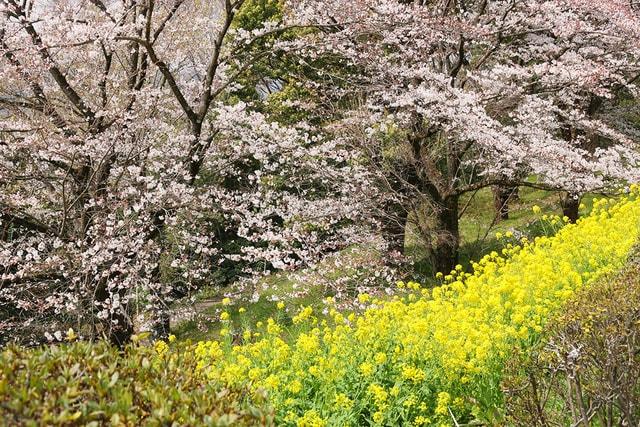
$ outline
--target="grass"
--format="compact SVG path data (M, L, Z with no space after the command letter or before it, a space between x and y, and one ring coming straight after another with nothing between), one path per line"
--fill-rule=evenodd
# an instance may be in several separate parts
M189 338L195 340L213 337L221 327L220 316L223 311L227 311L234 327L240 329L272 317L278 316L281 323L288 324L300 307L317 303L327 297L334 297L344 302L355 300L362 290L360 277L373 276L374 270L382 260L376 251L362 247L352 247L326 259L313 269L306 269L301 272L280 272L261 278L256 284L245 286L239 294L228 289L220 289L212 288L201 291L197 296L196 307L197 315L195 319L179 322L173 329L174 334L181 339ZM341 280L342 283L339 296L331 284ZM227 295L233 297L231 306L224 306L223 300ZM277 301L286 301L286 310L277 310ZM240 307L246 309L246 313L239 314Z
M527 235L535 235L544 234L544 230L540 230L538 215L534 214L531 208L535 205L539 206L544 213L551 215L561 215L560 198L556 193L525 187L519 189L519 198L511 202L509 206L509 218L497 221L493 204L493 195L490 188L485 188L474 194L469 194L461 200L461 206L469 205L460 222L460 236L461 240L460 253L460 263L467 269L471 260L475 260L492 251L501 249L503 244L496 237L496 233L504 233L508 231L520 231Z
M505 220L496 220L496 215L493 203L493 195L490 188L485 188L473 193L467 194L460 199L460 209L466 207L459 224L460 237L459 262L465 269L469 269L471 262L480 258L491 251L500 251L505 243L496 238L496 233L519 232L526 237L533 237L549 233L538 216L531 210L535 204L540 207L543 214L552 215L562 215L562 210L560 206L560 197L558 193L527 187L519 187L519 198L509 203L509 218ZM406 248L407 254L413 258L416 268L417 278L422 281L428 280L434 274L431 270L428 251L416 232L409 227L407 235ZM586 215L591 211L593 204L593 199L600 196L593 194L588 194L583 197L582 202L585 206L580 211L580 215Z
M297 273L281 272L264 277L253 286L247 287L232 298L233 305L226 307L221 302L230 289L205 289L197 297L195 319L178 322L172 329L177 338L198 340L214 338L220 328L220 314L227 310L234 326L239 329L277 315L284 324L290 323L291 315L301 307L316 303L327 297L334 297L337 292L326 284L349 276L355 277L347 287L347 293L340 297L354 299L359 294L357 274L367 275L376 264L382 263L379 254L365 248L352 247L323 262L319 268L304 271L302 281ZM461 198L460 207L468 205L460 221L460 262L467 270L471 262L494 250L499 251L505 243L496 238L496 233L518 232L530 237L547 234L543 224L532 210L533 205L539 206L544 214L561 214L560 199L557 193L525 187L519 189L519 199L509 204L509 219L496 222L491 189L487 188ZM405 245L408 256L414 260L414 278L425 283L431 280L428 254L416 234L409 228ZM595 195L586 195L581 202L586 206L579 213L584 216L591 211ZM287 310L279 311L275 305L281 300L286 302ZM240 316L238 311L242 306L247 312Z
M460 227L461 241L463 245L483 240L485 236L489 237L497 232L504 232L525 227L537 221L537 216L531 211L534 204L540 207L543 213L562 215L562 211L560 207L560 198L558 194L542 190L525 187L521 187L519 191L519 199L510 203L509 219L495 222L495 211L493 207L493 195L489 188L482 189L475 194L467 194L461 201L461 207L468 203L470 204L461 220ZM586 215L591 211L594 197L599 197L593 194L588 194L581 201L586 207L580 211L580 215Z
M231 305L225 306L222 301L224 297L223 291L207 290L203 295L199 295L199 300L196 304L197 315L196 319L181 322L173 329L173 333L180 339L189 338L193 340L211 339L216 336L221 326L220 315L223 311L227 311L233 324L239 329L243 329L258 322L274 316L278 313L277 301L295 292L295 282L285 274L276 274L262 279L260 285L264 290L256 300L251 300L251 293L236 298ZM293 307L306 306L318 301L327 296L321 287L310 286L305 293L296 298L288 298L288 305ZM288 310L284 310L279 314L281 322L288 324L292 318ZM242 316L238 311L241 307L247 310Z

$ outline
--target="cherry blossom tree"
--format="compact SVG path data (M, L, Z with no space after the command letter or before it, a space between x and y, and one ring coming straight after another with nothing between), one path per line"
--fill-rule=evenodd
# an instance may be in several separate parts
M329 1L299 0L291 2L289 20L296 25L316 25L321 29L297 41L310 68L321 58L338 58L349 73L334 73L324 80L311 81L308 86L339 107L343 115L330 126L361 153L377 176L381 193L394 195L379 204L382 218L388 218L388 234L401 237L394 245L400 250L408 217L413 219L415 228L423 230L437 271L448 271L456 264L459 241L460 196L488 186L510 187L523 185L568 192L571 202L587 191L606 191L638 178L637 128L624 116L635 106L638 93L640 19L628 1L534 0L466 0L406 1L386 0Z
M117 345L125 344L133 332L133 316L136 311L153 311L157 335L168 334L168 304L210 278L212 272L224 262L241 263L246 272L296 268L350 243L360 232L357 221L364 205L351 197L364 191L367 174L352 161L352 154L336 141L324 137L302 122L282 126L238 99L239 82L255 63L277 51L265 38L287 30L280 22L269 22L247 31L233 22L248 1L74 0L52 1L1 0L0 11L0 342L20 336L37 342L54 331L72 327L86 337L106 336ZM219 243L231 236L235 243L224 248Z

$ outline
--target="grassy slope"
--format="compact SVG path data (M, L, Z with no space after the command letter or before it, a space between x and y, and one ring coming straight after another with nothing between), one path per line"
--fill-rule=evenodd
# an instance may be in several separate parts
M503 246L494 235L498 232L503 233L510 230L527 230L537 235L543 231L534 229L540 226L536 216L532 211L532 206L537 205L541 208L542 213L561 215L560 200L558 194L530 188L522 187L519 192L520 200L511 204L510 208L509 219L493 224L495 214L491 190L487 188L478 192L474 197L461 220L460 226L461 238L461 259L464 264L468 264L470 260L480 259L484 254ZM581 216L588 214L592 208L594 195L586 195L581 202L586 206L580 212ZM460 204L464 206L472 195L468 195Z
M232 306L224 308L222 304L223 292L215 290L206 290L198 296L199 302L197 306L198 320L183 321L174 327L175 334L180 338L202 339L211 336L220 328L219 314L226 309L237 326L242 326L246 323L254 323L278 315L286 322L289 316L288 311L278 312L275 301L282 299L286 300L288 308L294 309L321 301L325 297L334 295L330 289L307 282L303 293L296 289L296 281L286 273L280 273L263 278L259 284L261 297L256 301L251 301L250 291L235 299ZM542 234L544 230L536 230L540 225L536 215L532 211L532 206L539 205L545 214L561 214L559 196L555 193L523 187L519 191L520 200L511 204L509 219L493 224L495 215L491 190L488 188L478 191L469 202L471 194L461 200L461 207L468 205L460 223L461 242L460 255L461 262L467 270L471 260L475 260L492 251L501 249L503 244L496 238L495 233L517 230L525 230L529 233ZM426 255L418 240L409 231L406 242L407 254L415 260L417 272L429 270L423 267L426 263ZM366 251L349 250L346 254L340 255L354 258L358 261L371 255ZM580 214L587 214L591 209L594 196L590 194L583 199L585 207ZM239 316L238 310L242 306L248 311L243 316ZM342 269L337 268L333 274L337 277L344 273ZM291 294L299 294L292 298Z

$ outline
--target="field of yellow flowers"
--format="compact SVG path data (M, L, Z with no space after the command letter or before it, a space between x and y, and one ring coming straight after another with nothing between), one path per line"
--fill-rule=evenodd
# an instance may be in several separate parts
M245 330L233 330L230 321L220 333L220 340L198 342L195 348L198 369L207 382L224 387L244 387L267 392L278 424L299 426L400 425L456 425L475 420L500 423L503 404L500 383L504 363L514 348L526 348L533 345L546 320L579 289L600 277L621 267L638 238L640 227L640 201L635 201L635 186L630 196L616 202L606 199L598 200L591 215L564 227L554 236L506 244L502 254L492 253L473 265L473 273L464 272L461 267L440 278L442 285L432 289L422 288L416 283L397 283L407 292L388 301L372 300L365 293L359 298L370 306L363 314L345 314L331 308L331 299L327 301L329 319L317 317L317 307L301 307L290 324L285 324L276 316ZM172 349L161 344L158 349L161 355L169 355ZM228 319L231 313L223 312L222 319Z

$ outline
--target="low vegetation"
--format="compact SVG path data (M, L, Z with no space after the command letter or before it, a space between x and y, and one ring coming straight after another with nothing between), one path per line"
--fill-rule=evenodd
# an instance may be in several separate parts
M400 425L408 423L423 425L479 420L497 422L502 420L503 395L500 390L503 366L514 347L528 347L534 343L550 317L578 290L602 276L622 267L631 248L637 240L640 203L626 200L610 206L607 200L597 202L592 215L575 224L567 225L553 237L543 237L519 245L507 244L502 257L493 252L474 264L474 273L464 273L460 267L442 278L443 285L432 289L421 289L417 283L403 284L416 292L387 301L375 300L363 315L349 315L329 310L332 320L318 320L311 306L301 308L289 327L272 318L245 331L221 330L221 341L198 342L196 352L210 381L225 386L249 386L256 390L268 390L279 423L305 425ZM368 295L362 294L361 301L367 303ZM231 315L223 312L223 321Z
M517 409L532 402L529 394L507 394L506 403L501 387L531 378L513 370L509 361L517 354L525 358L531 348L543 355L539 343L548 337L549 322L569 300L565 316L551 330L562 335L558 355L573 354L568 343L587 338L594 340L588 347L598 350L600 331L613 331L617 345L628 349L635 334L629 335L628 323L637 317L632 293L625 305L616 302L625 297L620 284L602 285L624 265L639 235L640 202L624 198L621 202L595 201L593 213L576 224L567 224L553 237L538 237L534 242L506 243L502 256L492 252L473 265L475 271L466 274L461 267L442 277L440 286L425 289L415 282L397 284L400 294L383 301L361 293L360 302L368 307L363 314L335 311L332 299L324 300L324 308L308 306L298 309L277 302L275 316L242 329L232 326L231 311L241 318L247 311L226 299L218 341L157 341L151 346L135 344L126 348L124 356L105 344L76 343L30 350L12 347L2 352L0 384L3 418L19 423L76 424L111 422L117 424L268 424L308 426L339 425L446 425L478 421L500 425L525 413L536 423L531 411ZM548 418L564 413L557 424L562 425L570 415L563 411L562 395L553 380L534 370L539 382L553 392ZM599 393L596 374L584 378L584 393ZM624 373L630 360L618 356L610 368ZM596 296L603 302L587 312L580 308ZM584 402L599 402L601 398L591 394ZM596 360L589 369L603 369ZM538 367L536 358L526 368ZM568 399L566 405L579 409ZM613 409L618 417L622 409Z
M541 426L592 425L604 426L625 425L638 425L640 418L640 289L638 254L621 274L602 280L578 293L544 330L544 338L532 350L517 357L509 365L504 385L506 390L509 425Z
M203 378L196 367L198 362L188 345L172 345L171 354L166 352L167 344L158 341L155 346L131 345L121 354L107 343L78 342L30 350L18 347L9 347L0 354L0 425L31 426L42 425L59 426L80 425L95 426L104 425L123 426L146 425L204 425L219 426L268 425L272 423L272 413L260 393L249 393L243 388L228 389L215 386ZM73 341L74 337L71 331L67 338Z

